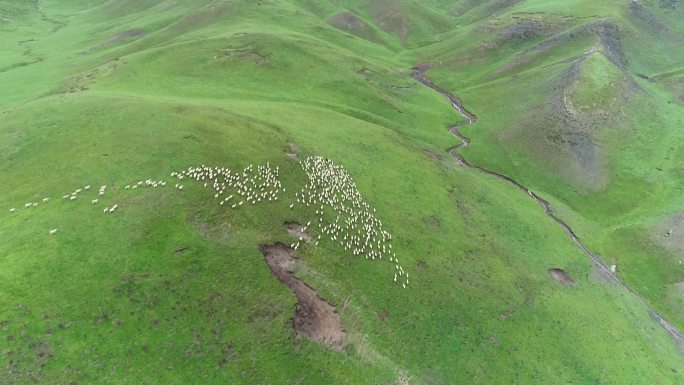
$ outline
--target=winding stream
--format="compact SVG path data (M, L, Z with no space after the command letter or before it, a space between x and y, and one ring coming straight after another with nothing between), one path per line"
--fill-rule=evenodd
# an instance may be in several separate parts
M549 203L534 192L513 179L504 175L477 165L473 165L457 152L459 148L468 146L471 140L459 132L460 128L475 123L478 117L466 109L458 98L449 92L433 83L425 74L431 67L426 64L420 64L412 69L412 77L417 81L441 94L449 100L456 111L468 121L464 123L448 127L449 132L461 141L461 143L447 149L447 153L456 159L463 166L475 169L509 183L525 193L542 207L546 215L555 221L573 241L583 254L587 256L602 276L620 286L633 295L647 310L650 316L661 325L674 341L680 353L684 354L684 337L678 329L661 315L636 292L628 286L609 269L598 254L590 250L579 238L571 227L553 211Z

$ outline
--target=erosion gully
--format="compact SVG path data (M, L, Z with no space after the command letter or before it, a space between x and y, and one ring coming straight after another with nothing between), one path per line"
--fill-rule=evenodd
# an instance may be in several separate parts
M439 93L448 99L455 110L466 119L465 123L448 127L449 132L461 141L461 143L447 149L447 153L456 159L462 166L472 168L506 182L514 186L526 194L542 207L546 215L556 222L578 247L582 253L588 257L602 277L620 286L633 295L646 309L651 317L671 336L680 354L684 355L684 337L677 327L670 323L638 294L613 273L608 268L600 255L590 250L580 239L568 224L552 210L550 203L522 184L507 176L480 166L468 162L457 150L470 144L470 139L459 132L460 128L472 124L477 121L477 116L466 109L458 98L448 91L434 84L425 74L430 68L430 64L420 64L412 69L412 78Z

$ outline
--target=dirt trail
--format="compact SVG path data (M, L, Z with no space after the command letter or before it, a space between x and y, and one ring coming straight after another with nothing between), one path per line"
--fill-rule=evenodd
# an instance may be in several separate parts
M513 179L504 175L470 163L456 151L460 148L468 146L471 140L460 133L459 128L475 123L478 117L466 109L458 98L449 92L434 83L424 75L432 66L423 62L412 69L412 77L417 81L446 97L459 114L465 118L468 122L448 127L449 132L461 141L462 143L446 149L447 153L454 157L461 165L472 168L493 176L514 186L525 193L542 207L546 215L555 221L597 268L600 274L629 292L645 307L651 317L661 325L672 338L680 353L684 355L684 337L679 330L662 316L639 295L614 274L610 270L599 255L590 250L580 239L569 225L552 210L549 203L532 191Z
M332 304L321 298L315 290L296 277L292 272L293 268L298 264L297 260L293 255L293 249L279 242L271 245L262 245L260 249L269 267L278 280L287 285L297 297L298 302L293 320L293 327L297 333L302 334L313 340L326 345L335 350L341 351L346 345L346 334L342 327L340 318Z

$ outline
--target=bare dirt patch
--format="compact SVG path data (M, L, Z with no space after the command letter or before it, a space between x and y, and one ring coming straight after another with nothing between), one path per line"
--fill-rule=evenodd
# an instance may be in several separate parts
M298 148L296 144L292 142L288 142L288 150L286 151L286 155L290 158L296 160L297 158L297 154Z
M285 222L284 225L290 235L298 239L298 240L302 240L307 242L311 242L311 236L305 231L305 227L295 222Z
M298 301L292 323L296 332L340 352L346 345L346 334L342 327L340 318L332 304L321 298L315 290L300 280L292 273L292 269L297 265L297 260L293 255L293 249L282 243L278 242L271 245L262 245L260 249L269 267L278 280L288 286L296 296Z
M656 225L651 232L651 238L659 245L672 253L679 254L684 253L684 213L676 213L666 218Z
M547 270L550 276L550 277L564 285L572 285L574 284L574 280L563 270L559 268L551 268Z
M404 372L402 371L399 375L397 379L397 385L409 385L409 379L408 375Z

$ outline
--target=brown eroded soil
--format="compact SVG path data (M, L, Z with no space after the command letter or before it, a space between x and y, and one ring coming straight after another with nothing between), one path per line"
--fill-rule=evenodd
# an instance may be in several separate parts
M285 244L279 242L272 244L265 244L259 247L270 269L279 281L287 285L297 297L298 302L292 322L296 332L340 352L346 345L346 334L342 327L340 318L332 304L321 298L315 290L296 277L292 271L296 266L298 262L293 255L294 250Z
M550 277L559 282L565 285L570 285L574 284L574 280L563 270L558 268L551 268L547 270L550 276Z

